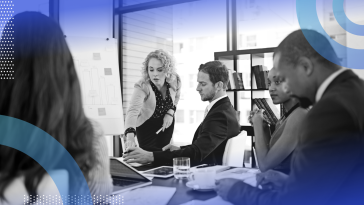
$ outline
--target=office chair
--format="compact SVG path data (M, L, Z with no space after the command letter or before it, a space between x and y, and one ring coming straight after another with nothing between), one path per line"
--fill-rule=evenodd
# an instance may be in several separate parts
M246 157L248 160L251 155L252 159L252 165L251 163L252 168L255 168L256 166L256 159L255 155L253 151L253 149L255 146L254 141L255 143L254 134L254 128L251 126L241 126L241 131L243 131L243 130L247 132L247 136L250 136L251 138L251 149L250 156L249 155L250 154L245 155L245 159ZM243 167L245 167L244 162L243 163Z
M223 157L223 165L228 166L239 167L243 167L244 157L244 149L242 149L242 144L244 148L245 146L245 145L247 137L247 133L246 131L242 131L235 137L231 138L227 141Z

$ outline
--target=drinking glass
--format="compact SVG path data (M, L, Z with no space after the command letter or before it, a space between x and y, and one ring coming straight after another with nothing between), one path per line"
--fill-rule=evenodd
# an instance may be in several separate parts
M190 158L186 157L180 157L176 158L173 158L173 169L174 177L177 179L187 179L189 178L190 170Z

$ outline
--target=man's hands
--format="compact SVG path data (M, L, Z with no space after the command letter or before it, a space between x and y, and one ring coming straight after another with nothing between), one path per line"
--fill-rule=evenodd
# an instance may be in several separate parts
M276 190L282 188L283 185L286 181L288 177L289 176L281 172L272 170L269 170L263 173L256 174L257 184L262 186L263 190L264 189Z
M180 150L180 147L170 144L167 145L162 148L163 151L168 150L172 151L179 150Z
M227 198L228 194L230 191L233 185L242 180L227 178L223 179L221 179L216 181L216 187L215 189L218 195L223 199L227 201L228 201Z
M144 150L139 147L132 147L134 148L129 148L123 156L125 162L130 163L137 162L135 163L145 164L150 163L154 161L154 157L152 152L149 152Z

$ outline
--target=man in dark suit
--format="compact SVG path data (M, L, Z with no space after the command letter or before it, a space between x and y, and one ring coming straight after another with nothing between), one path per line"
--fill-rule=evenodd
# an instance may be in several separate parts
M228 71L225 65L218 61L213 61L200 65L197 82L198 81L197 90L201 96L201 100L210 102L205 111L205 118L196 131L191 145L180 147L169 145L165 146L162 151L148 152L139 148L131 148L129 153L124 155L124 159L128 162L148 163L153 162L156 164L172 164L173 158L178 157L189 157L191 161L191 165L206 164L212 164L221 165L224 152L227 140L239 134L240 130L240 126L236 118L236 112L232 106L230 101L226 94L226 91L229 77L228 76Z
M308 113L301 127L301 132L298 146L293 156L290 175L280 180L282 186L274 190L258 189L242 182L231 179L222 180L217 182L217 191L220 196L234 204L275 205L313 205L335 205L364 204L364 196L363 192L364 178L364 82L351 70L337 65L339 61L330 43L324 36L313 30L299 30L292 33L284 40L280 44L274 54L274 67L279 73L279 80L284 83L288 92L299 99L303 107L307 107L313 104L312 108ZM315 51L307 41L305 36L315 40L316 46L322 48L326 56L330 56L333 62L328 61ZM269 175L268 181L274 182L274 175ZM282 176L277 172L275 176Z

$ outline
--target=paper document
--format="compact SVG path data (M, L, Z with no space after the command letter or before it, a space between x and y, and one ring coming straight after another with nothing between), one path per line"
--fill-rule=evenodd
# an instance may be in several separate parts
M256 187L257 185L256 178L256 174L261 172L257 169L241 168L236 168L228 170L227 170L217 174L216 178L217 180L225 178L232 178L241 180L250 185Z

